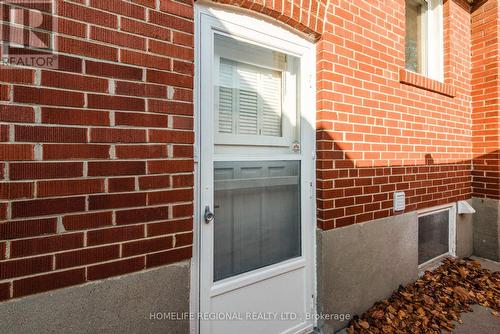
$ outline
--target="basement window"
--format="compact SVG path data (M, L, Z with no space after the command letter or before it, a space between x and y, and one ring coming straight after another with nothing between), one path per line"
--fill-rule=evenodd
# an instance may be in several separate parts
M435 80L443 81L443 29L442 6L442 0L406 0L405 17L406 26L405 39L405 66L407 70L421 74Z
M455 207L453 206L421 213L418 218L418 264L423 265L447 255L454 255L455 251Z

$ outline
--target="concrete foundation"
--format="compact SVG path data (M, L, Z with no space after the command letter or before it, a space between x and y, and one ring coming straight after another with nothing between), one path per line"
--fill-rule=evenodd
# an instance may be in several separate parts
M161 320L164 316L157 316L157 320L151 319L151 314L170 312L189 312L190 267L188 261L177 264L171 265L144 272L131 274L78 286L66 288L11 301L0 304L0 321L2 325L1 333L13 333L136 333L189 333L189 321L171 320Z
M417 213L410 213L327 231L318 231L317 237L318 267L318 311L324 314L340 314L359 315L372 306L376 301L389 297L393 291L400 285L410 283L417 279L418 273L418 244ZM348 321L327 320L318 323L321 333L332 333L346 326Z
M464 258L469 257L473 255L473 244L474 240L473 236L474 230L473 224L474 218L474 214L457 214L456 219L456 256L460 258ZM467 201L472 205L472 200Z
M397 287L416 281L418 274L418 213L410 213L327 231L317 231L318 299L318 311L324 314L360 315L368 309L376 302L390 296ZM456 256L461 258L471 256L475 248L474 232L477 216L469 214L456 215ZM349 321L326 320L318 323L321 333L330 334L345 327Z
M474 255L495 261L499 261L500 259L499 249L500 241L500 221L499 217L500 201L492 199L476 198L472 198L472 206L475 208L476 212L473 216L473 230L474 234L473 241L473 251Z

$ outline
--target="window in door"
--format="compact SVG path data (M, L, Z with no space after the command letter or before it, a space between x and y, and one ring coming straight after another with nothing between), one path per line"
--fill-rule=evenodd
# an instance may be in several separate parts
M297 85L299 73L298 61L295 57L276 51L247 43L225 35L215 34L215 75L217 82L217 86L215 90L217 106L217 111L214 125L216 130L215 144L240 145L290 146L298 138L297 100L298 90Z

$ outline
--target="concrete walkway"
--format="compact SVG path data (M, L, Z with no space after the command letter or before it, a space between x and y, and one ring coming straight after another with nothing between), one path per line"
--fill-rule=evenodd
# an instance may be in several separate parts
M473 312L465 313L461 314L462 324L457 323L452 333L455 334L491 334L500 333L500 318L491 314L492 310L478 305L472 306ZM482 268L487 269L493 272L500 271L500 262L497 262L475 257L470 257L479 262ZM339 334L346 334L348 330L344 329L336 333ZM449 333L444 331L441 333Z
M492 310L475 304L472 308L474 312L464 313L461 316L464 324L457 324L453 332L457 334L489 334L500 333L500 318L491 314ZM492 271L500 271L500 263L479 258L473 257L472 258L480 263L482 268Z

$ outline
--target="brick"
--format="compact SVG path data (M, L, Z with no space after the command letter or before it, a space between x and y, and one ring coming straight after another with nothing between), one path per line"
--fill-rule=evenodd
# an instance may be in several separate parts
M151 142L177 143L191 144L194 143L194 132L188 131L163 130L158 130L151 129L149 132L149 138Z
M194 84L193 78L190 76L173 73L155 70L148 69L146 76L147 82L168 85L176 87L193 88Z
M122 15L126 17L131 17L144 20L145 18L145 8L120 0L108 0L104 2L99 0L91 0L90 5L95 8L97 8L114 13Z
M65 213L83 211L85 210L85 197L72 197L68 198L44 199L38 200L34 200L15 202L12 203L12 218L27 217L31 217Z
M97 212L95 213L88 213L73 215L68 215L64 216L62 221L64 228L68 231L81 230L97 228L112 225L113 219L112 212Z
M174 188L187 187L193 187L194 185L194 177L193 173L188 175L174 175L172 178L172 184Z
M122 125L140 127L155 127L164 128L168 127L168 116L166 115L151 114L139 113L133 113L127 112L123 113L119 112L115 112L115 125Z
M3 242L1 243L0 244L0 260L4 260L6 257L6 244L7 243Z
M167 156L167 149L166 145L121 145L116 147L116 154L117 158L122 159L130 159L134 158L139 159L164 158L168 157Z
M171 190L152 192L148 193L148 205L166 204L170 203L181 202L192 201L193 197L193 192L192 188L187 190Z
M188 33L194 33L194 26L190 20L182 19L181 18L154 11L151 11L149 18L149 22L162 26Z
M56 218L49 218L45 219L40 219L17 221L11 221L3 223L0 223L0 239L4 240L9 239L25 238L30 237L39 236L47 234L52 234L56 233L57 229L57 223Z
M184 145L174 145L173 148L173 157L176 158L193 158L194 156L194 151L192 146Z
M44 107L41 112L42 118L42 123L59 124L82 125L102 125L104 126L109 125L109 116L108 112L99 110L81 109L74 109L52 108Z
M174 220L148 224L147 227L147 236L155 236L167 234L170 234L192 230L193 226L193 222L192 219L182 219L178 220Z
M47 179L81 177L83 174L83 164L79 162L63 163L57 162L59 163L13 163L9 165L9 173L11 181L12 180Z
M10 298L10 283L1 283L0 286L0 301L2 301L6 300Z
M66 73L46 71L42 71L41 80L41 84L44 86L60 88L64 89L104 93L108 92L109 85L108 80L99 78L85 76Z
M173 58L185 60L190 62L194 61L194 52L193 48L178 46L177 45L154 40L151 40L148 45L148 51L157 54Z
M148 111L150 112L165 113L173 115L183 115L192 116L194 112L193 104L187 103L174 102L159 100L149 100L148 107Z
M141 270L145 268L145 260L143 256L119 261L117 261L88 267L87 272L87 276L88 280L92 280L103 279L109 277L121 275L132 272Z
M135 178L131 177L126 177L128 178L112 178L108 179L108 192L123 192L134 191L135 189Z
M112 47L106 46L102 44L93 43L59 36L57 39L57 43L58 51L66 53L74 54L91 58L113 61L118 61L118 50Z
M5 66L0 66L0 82L6 82L11 84L15 83L22 84L34 84L34 70L30 69L13 68Z
M167 41L170 40L170 35L171 33L169 29L155 25L139 21L138 21L123 17L121 21L121 30L151 38Z
M194 130L194 122L193 118L187 117L174 117L173 120L173 127L176 129L190 130Z
M126 257L143 254L155 252L169 249L173 247L173 239L170 235L166 237L163 237L151 239L141 240L122 244L122 253L124 257Z
M148 222L158 220L163 220L168 218L168 214L169 210L167 206L160 207L156 207L136 209L119 211L116 212L116 225L134 224L144 222Z
M108 176L131 175L140 175L145 174L145 161L105 161L101 162L88 162L88 176Z
M86 38L87 36L87 25L82 23L71 20L68 20L58 16L57 21L57 32L63 35L68 35L82 38Z
M90 248L56 254L56 269L62 269L85 265L113 260L119 258L120 254L120 245L111 245L109 246Z
M11 183L13 182L6 183L0 182L0 199L12 199L29 198L33 196L34 187L32 182L21 182Z
M77 269L53 273L32 277L14 281L13 286L13 296L18 297L65 287L80 284L85 282L85 268Z
M100 159L108 159L109 157L110 146L108 145L77 144L72 145L68 144L44 144L43 147L43 160L67 160L76 159L80 160L85 159L85 160Z
M165 265L181 261L192 257L192 251L191 247L183 247L185 248L180 248L158 253L150 254L146 256L146 267L149 268L158 266Z
M8 122L25 123L33 123L35 119L34 116L34 112L32 107L27 107L12 105L0 105L0 121Z
M115 88L116 94L121 95L125 95L141 97L162 98L167 98L167 88L162 85L150 84L138 83L122 81L118 81Z
M172 68L174 72L175 72L188 75L194 75L194 64L191 62L187 62L183 61L173 60Z
M184 17L189 19L193 19L194 14L193 12L193 8L189 3L189 5L169 0L165 0L165 1L160 2L160 10L174 15Z
M140 66L159 69L164 70L170 70L172 67L172 62L170 58L153 55L149 53L144 53L121 49L120 54L120 59L123 63Z
M58 127L23 126L15 126L15 140L19 142L87 142L87 133L86 129L80 128Z
M90 136L91 142L98 143L137 143L146 142L146 130L128 129L123 129L101 128L96 128L91 130L91 134Z
M191 47L194 46L194 40L193 35L180 32L176 31L173 31L172 34L172 39L173 43L180 45L189 46Z
M156 175L152 176L148 176L140 177L139 180L139 187L141 190L144 189L151 189L168 188L170 185L170 177L167 175Z
M24 259L19 259L1 262L0 263L0 279L5 279L22 276L30 275L43 272L50 271L52 268L52 264L53 260L52 256L44 256L40 257L35 257Z
M71 106L74 107L83 107L84 103L84 96L82 93L51 89L30 87L18 86L14 86L14 94L13 98L14 102L29 103L39 105Z
M10 250L11 258L22 257L62 251L77 248L83 247L83 233L75 233L73 234L69 234L39 238L17 240L11 241L11 248Z
M90 32L90 38L94 40L115 45L134 49L145 50L146 40L142 38L129 34L119 32L115 30L111 30L98 27L92 26Z
M107 63L88 61L87 59L85 62L85 69L87 74L99 76L103 77L116 78L128 80L142 80L143 74L143 70L140 68L120 65Z
M116 227L91 231L87 232L87 245L92 246L113 243L144 238L144 225L135 225L137 226L132 226Z
M96 95L88 94L88 105L90 108L101 109L120 110L143 111L145 110L145 101L142 99L126 97L116 96L100 95Z
M194 162L191 160L155 160L151 161L148 161L147 164L148 173L151 174L170 173L191 172L195 171L194 170Z
M34 149L33 145L21 144L0 144L0 160L16 161L29 160L34 160Z
M60 16L94 24L108 27L117 28L117 16L113 14L104 12L91 8L87 6L81 6L61 0L57 0L57 12Z
M137 207L146 205L146 193L128 193L126 194L97 195L89 196L88 203L89 201L89 210L97 210L115 208Z
M175 237L175 247L180 247L192 245L193 241L193 233L191 232L187 232L189 233L176 234Z
M88 194L104 192L104 179L85 179L83 180L68 180L46 181L39 181L37 184L37 193L38 197L46 197L63 196L83 194Z
M188 217L192 217L194 214L194 209L193 204L189 203L191 204L186 204L176 205L172 207L172 211L173 213L172 217L175 218Z

